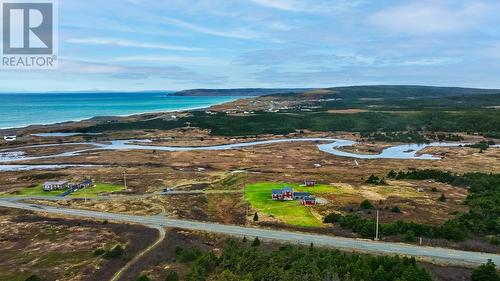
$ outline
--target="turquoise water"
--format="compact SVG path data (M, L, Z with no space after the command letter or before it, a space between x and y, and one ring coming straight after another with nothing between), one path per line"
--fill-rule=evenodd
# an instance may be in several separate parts
M212 105L232 101L240 97L190 97L170 96L171 92L141 92L139 93L79 93L35 94L0 94L0 128L7 128L20 127L37 124L48 124L60 122L86 119L98 116L119 116L150 112L168 111L186 109L206 107Z

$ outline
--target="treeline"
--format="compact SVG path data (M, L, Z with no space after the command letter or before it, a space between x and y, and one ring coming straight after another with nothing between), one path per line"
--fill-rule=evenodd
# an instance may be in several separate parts
M385 236L402 235L405 241L410 242L415 242L417 237L436 238L440 238L455 241L461 241L467 238L467 231L464 226L460 225L457 221L451 220L440 226L436 226L411 222L406 222L399 220L395 221L395 222L379 224L379 232L381 236ZM324 218L324 223L338 223L341 227L350 229L355 233L359 234L365 238L373 238L375 235L376 225L376 221L373 219L364 218L355 214L339 215L341 214L330 214Z
M422 143L423 139L417 133L400 133L405 132L476 132L487 135L497 135L500 127L500 112L492 110L482 110L480 111L472 111L448 112L443 111L399 112L363 112L351 114L337 114L325 112L306 112L284 113L258 112L254 114L245 116L233 116L222 113L213 115L200 111L193 112L191 116L180 118L176 120L165 120L160 118L129 122L110 122L97 124L86 128L81 128L77 132L92 133L100 133L110 131L137 130L166 130L188 126L211 130L212 135L233 136L268 134L288 134L299 130L326 131L339 131L358 132L372 134L379 132L386 132L385 136L379 134L374 137L407 142L413 141ZM401 132L396 135L392 132Z
M219 258L212 253L200 253L193 262L190 270L185 280L190 281L206 280L209 276L213 280L228 281L273 280L277 281L322 280L340 280L353 281L357 280L370 281L389 281L393 280L404 281L424 281L431 280L430 274L424 269L417 266L414 258L382 256L372 256L359 254L343 253L337 250L321 249L313 247L304 247L285 245L274 251L262 250L258 248L259 243L252 243L252 246L234 241L229 241Z
M411 131L407 132L385 132L369 133L365 132L361 133L361 137L370 141L398 142L409 143L428 143L432 141L443 142L448 141L457 142L462 141L465 139L459 135L453 134L445 134L441 133L437 134L424 134L420 132L416 131Z
M409 132L388 132L384 133L380 132L374 133L361 133L361 137L367 139L370 141L397 142L410 143L425 143L430 142L425 136L418 132L414 131Z

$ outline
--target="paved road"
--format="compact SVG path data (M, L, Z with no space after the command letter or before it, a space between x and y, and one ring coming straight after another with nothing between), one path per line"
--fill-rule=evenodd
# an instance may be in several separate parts
M258 237L263 239L284 241L289 243L309 245L311 242L318 246L324 246L337 248L343 250L382 254L396 254L412 256L425 260L446 263L456 265L476 265L484 263L489 259L493 260L497 265L500 265L500 255L483 253L462 251L442 248L426 247L406 244L392 243L319 235L265 229L194 221L182 220L166 218L164 215L150 216L141 216L72 209L62 208L47 206L0 200L0 206L35 211L90 218L111 220L122 222L135 223L157 228L160 227L171 227L219 233L240 237L244 236L251 237Z
M157 196L178 195L188 195L211 194L232 194L243 193L244 191L242 188L237 190L177 190L166 192L159 192L140 194L134 194L130 195L124 194L111 195L107 195L92 197L80 197L66 196L69 194L63 194L56 196L18 196L6 197L0 198L0 200L9 201L15 202L23 200L39 200L56 201L79 200L99 200L140 199Z

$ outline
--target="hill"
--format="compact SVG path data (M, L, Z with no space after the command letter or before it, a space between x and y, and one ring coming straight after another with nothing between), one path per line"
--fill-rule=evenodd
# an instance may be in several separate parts
M500 94L500 90L496 89L482 89L470 88L448 87L417 86L407 85L378 85L376 86L360 86L338 87L311 90L300 93L286 93L272 94L272 96L314 99L391 99L430 98L454 97L493 94Z
M270 89L260 88L242 88L240 89L193 89L180 91L173 94L173 95L178 96L259 96L279 94L290 94L305 93L303 92L313 90L311 89L305 89L283 88Z

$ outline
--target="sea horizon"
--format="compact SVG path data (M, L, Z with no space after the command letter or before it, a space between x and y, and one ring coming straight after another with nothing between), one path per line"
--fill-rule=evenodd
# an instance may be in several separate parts
M18 93L0 93L0 129L9 129L20 128L35 125L46 125L65 122L76 122L97 117L112 116L127 116L139 114L200 109L236 100L240 96L221 96L217 97L203 96L191 97L170 95L176 91L152 91L130 92L89 92Z

